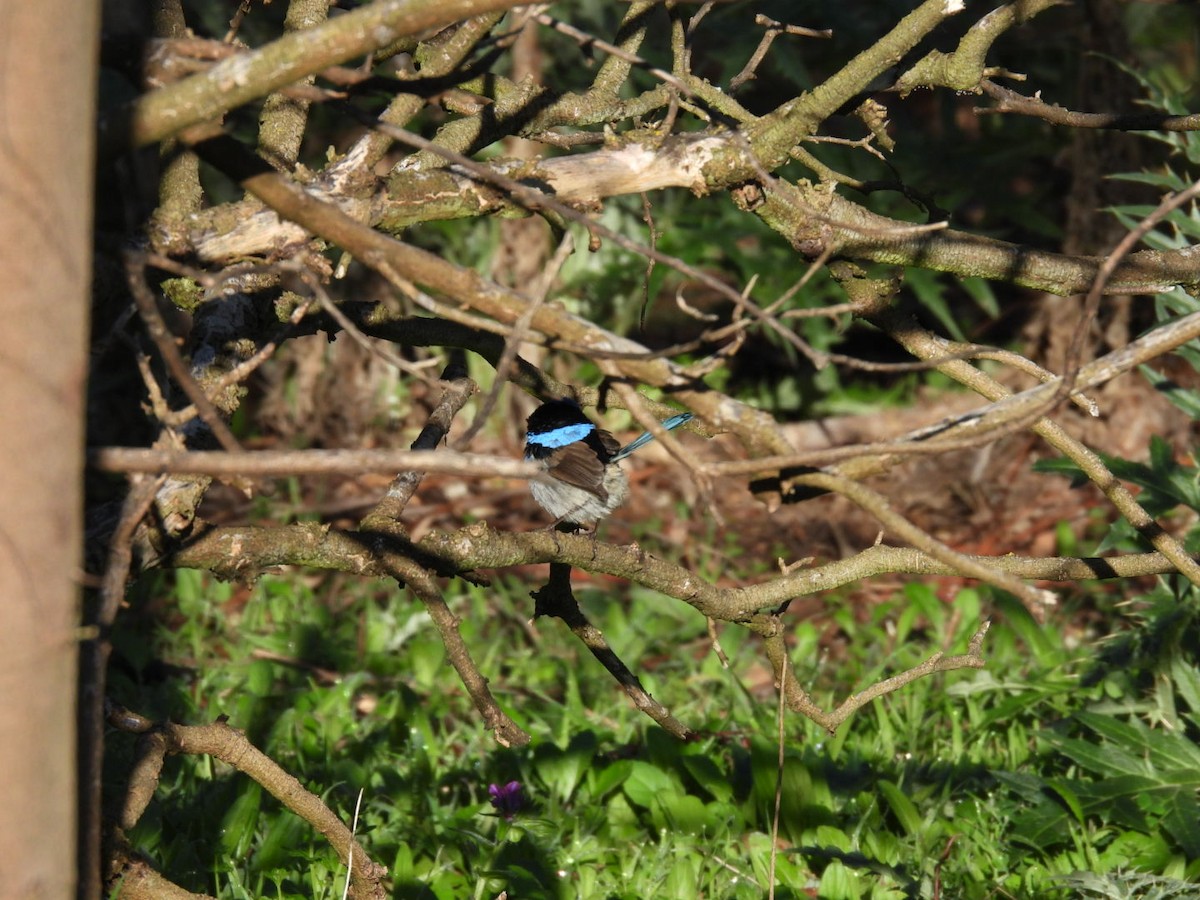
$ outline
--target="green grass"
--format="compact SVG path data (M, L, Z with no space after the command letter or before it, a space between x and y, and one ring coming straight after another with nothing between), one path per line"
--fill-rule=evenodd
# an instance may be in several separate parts
M144 715L200 724L224 716L348 821L363 790L358 836L374 858L390 868L397 898L528 897L635 898L766 897L777 764L775 701L749 692L740 679L763 663L755 641L734 627L721 633L729 670L707 648L704 620L688 607L612 583L579 590L582 606L657 699L704 736L681 744L634 710L604 671L558 621L527 626L532 586L501 575L490 588L470 588L452 598L468 642L503 707L534 736L527 749L497 747L469 704L421 607L391 585L296 573L264 579L248 590L182 570L143 580L117 635L111 696ZM1200 752L1193 747L1200 688L1189 660L1197 616L1177 623L1176 653L1132 649L1113 666L1086 645L1069 652L1055 623L1037 627L1022 611L965 590L949 605L916 583L859 622L841 598L830 598L828 612L843 634L846 657L822 662L817 638L829 621L795 622L793 659L802 680L824 705L943 649L960 653L986 610L999 611L987 640L988 668L925 679L863 709L833 738L793 714L787 718L775 896L847 898L1135 896L1133 875L1158 876L1161 891L1200 875ZM227 897L338 897L345 873L325 841L245 777L205 758L171 757L155 800L129 837L167 877L188 888ZM508 823L489 804L488 785L520 781L529 804ZM119 792L135 748L132 735L112 734L109 743L109 788ZM1195 609L1192 592L1164 585L1160 602Z

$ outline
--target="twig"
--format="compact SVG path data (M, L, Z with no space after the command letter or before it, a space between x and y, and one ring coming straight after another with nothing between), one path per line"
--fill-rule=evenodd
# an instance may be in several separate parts
M1189 188L1167 197L1148 215L1124 236L1102 262L1097 272L1093 283L1086 296L1080 322L1074 331L1067 353L1064 368L1066 374L1061 383L1057 397L1061 398L1071 392L1078 377L1084 341L1098 313L1100 301L1106 286L1123 259L1128 255L1142 238L1170 213L1200 195L1200 180Z
M488 686L488 680L479 671L458 629L459 620L450 610L429 573L412 561L377 545L381 563L390 575L405 584L422 602L438 630L448 658L476 708L500 745L505 747L524 746L530 742L530 735L518 726L501 708L494 698Z
M1200 585L1200 567L1180 542L1161 527L1125 486L1120 483L1096 453L1068 434L1053 421L1043 418L1029 426L1033 431L1076 463L1126 519L1191 582ZM1200 313L1193 313L1172 321L1081 369L1075 387L1086 389L1158 356L1200 335ZM1014 418L1021 413L1018 404L1030 404L1029 408L1042 409L1046 396L1056 397L1060 386L1053 381L1015 396L1008 389L975 368L960 362L951 362L937 369L993 401L992 414ZM899 316L894 309L869 317L916 357L931 358L941 353L941 340L906 317Z
M1046 608L1055 604L1058 600L1052 592L1031 587L1008 573L954 550L894 511L884 496L857 482L824 471L793 476L795 483L838 493L846 497L876 518L891 534L917 547L930 557L941 561L961 573L1009 592L1020 598L1030 613L1039 621L1044 620Z
M436 360L430 360L415 364L404 359L398 354L368 339L362 331L339 307L315 278L305 277L306 284L314 294L323 309L353 340L372 354L398 369L426 382L430 381L429 375L423 370L437 364Z
M964 360L984 355L973 351L946 352L958 346L915 324L912 319L898 312L884 312L869 318L924 362L993 400L990 405L918 430L893 440L752 459L706 464L708 474L730 476L751 474L768 469L826 465L862 457L882 455L928 455L977 447L984 438L990 440L1016 422L1028 427L1053 408L1062 380L1059 376L1015 395ZM1100 385L1200 336L1200 314L1191 314L1175 320L1084 366L1078 374L1075 395ZM953 429L970 429L971 437L963 441L949 438ZM854 472L855 478L881 471L877 466Z
M647 257L645 270L642 281L643 293L643 300L639 314L639 332L644 334L647 314L651 303L650 288L656 261L651 257ZM658 233L655 226L652 207L647 193L643 191L640 195L643 219L647 227L649 246L651 250L657 250L658 240ZM681 307L686 312L690 310L686 305L681 303ZM677 293L677 299L681 299L681 295Z
M480 673L458 628L459 621L449 608L436 581L433 569L446 570L445 560L415 552L398 517L420 478L412 472L397 477L384 500L362 521L357 536L366 543L372 557L370 563L409 589L421 601L438 631L448 658L477 710L502 746L524 746L531 737L501 709L488 687L488 680ZM443 374L449 388L417 440L424 445L439 443L475 386L462 370L452 364ZM420 450L409 453L415 457L466 456L445 451ZM536 465L521 463L536 470Z
M756 77L755 72L763 60L775 38L782 34L796 35L817 38L832 38L832 29L818 30L780 23L762 14L756 14L755 23L760 26L765 26L766 30L758 46L743 68L729 83L729 92L734 92L744 83Z
M832 360L849 365L858 362L849 357L817 351L792 330L784 327L775 316L768 315L745 294L739 293L716 277L673 256L643 245L600 224L577 210L536 188L531 187L423 137L383 123L368 121L351 107L346 109L370 126L379 130L401 143L438 155L485 181L493 184L506 192L518 203L533 211L544 209L582 225L593 235L602 237L622 248L668 266L713 289L777 333L784 340L796 348L819 369ZM884 230L892 237L911 236L944 229L947 223L934 223L926 225L894 225ZM756 162L761 178L771 182L775 179ZM856 231L863 235L871 235L877 229L856 226ZM742 138L743 149L753 157L749 144ZM811 210L816 219L827 218L818 210Z
M534 16L536 21L577 41L582 48L593 46L630 64L644 69L666 84L685 96L690 96L694 93L689 87L672 74L652 65L639 56L543 13Z
M985 620L970 640L967 654L948 657L939 652L917 666L879 682L859 693L850 695L833 710L827 712L816 705L788 670L787 647L776 617L769 617L772 621L767 623L768 633L764 635L766 652L773 665L777 677L784 685L789 708L806 716L833 734L848 717L870 702L931 674L965 668L983 668L986 663L982 655L982 644L991 623Z
M712 489L711 480L693 458L687 454L674 436L662 427L660 420L650 413L641 395L627 384L616 382L613 386L614 392L620 397L631 414L645 429L654 435L656 439L673 458L686 469L706 502L710 514L720 525L721 515L716 504Z
M723 669L730 669L730 664L729 659L720 642L719 636L716 626L716 620L710 616L706 616L706 625L708 634L713 651Z
M453 420L478 388L460 365L452 364L442 372L441 381L444 389L441 397L425 426L411 445L410 450L427 454L437 449L449 432ZM397 476L389 487L385 495L375 507L363 520L364 527L370 528L372 522L378 518L396 521L418 487L425 470L410 468Z
M974 108L975 114L1017 114L1038 118L1052 123L1071 127L1131 131L1137 130L1183 132L1200 130L1200 114L1180 115L1147 111L1128 113L1092 113L1072 111L1060 106L1043 101L1040 96L1028 97L999 85L986 78L980 85L983 91L998 102L994 106Z

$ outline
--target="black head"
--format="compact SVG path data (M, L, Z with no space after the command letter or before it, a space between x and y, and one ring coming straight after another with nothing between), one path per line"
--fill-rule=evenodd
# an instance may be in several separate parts
M590 448L605 465L619 449L619 444L608 432L598 429L573 400L554 400L542 404L527 418L526 457L533 459L546 459L558 450L573 444L581 444Z
M577 403L571 400L554 400L543 403L527 419L527 434L531 436L536 435L545 435L558 429L578 425L593 425Z

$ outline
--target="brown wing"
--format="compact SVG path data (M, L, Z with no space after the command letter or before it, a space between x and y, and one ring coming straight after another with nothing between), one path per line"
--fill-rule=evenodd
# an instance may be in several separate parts
M604 451L602 455L606 462L620 450L621 444L613 435L605 430L597 428L594 432L592 436Z
M594 450L581 441L558 449L547 460L547 469L551 476L563 482L582 489L596 496L602 501L607 501L608 494L603 485L605 466Z

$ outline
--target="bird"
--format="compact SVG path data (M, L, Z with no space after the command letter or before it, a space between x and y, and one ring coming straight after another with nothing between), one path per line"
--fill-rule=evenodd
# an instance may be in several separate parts
M538 504L560 523L566 523L580 528L594 525L617 509L629 495L629 483L618 463L655 438L647 431L622 448L613 434L596 426L573 400L551 400L542 404L527 418L525 460L542 463L546 474L530 482L531 493ZM673 430L693 418L692 413L680 413L662 422L664 429Z

